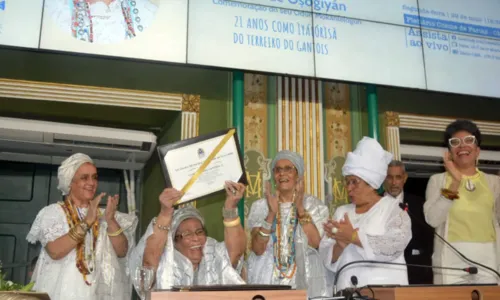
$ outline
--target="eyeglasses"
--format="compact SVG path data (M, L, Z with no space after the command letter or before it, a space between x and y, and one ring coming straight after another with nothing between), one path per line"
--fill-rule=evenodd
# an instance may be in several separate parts
M191 231L187 231L182 233L175 236L176 239L186 239L188 240L194 238L195 235L199 237L203 237L206 236L206 230L203 228L199 228L193 232Z
M465 145L471 145L476 143L476 137L473 135L468 135L470 136L466 136L461 139L457 137L450 138L448 141L450 147L454 148L459 146L463 143Z
M361 180L357 178L351 178L347 179L348 178L344 179L344 185L346 188L350 186L350 185L354 185L355 187L359 187L358 186L361 182Z
M291 173L297 169L293 166L286 166L284 167L275 167L274 169L274 173L279 174L283 172L284 173L290 174Z

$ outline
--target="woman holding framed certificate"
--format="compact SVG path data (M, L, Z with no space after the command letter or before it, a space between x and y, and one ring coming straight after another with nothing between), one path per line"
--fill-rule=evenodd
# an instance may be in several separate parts
M297 289L307 289L308 297L327 296L332 293L326 289L326 277L325 269L320 259L317 249L323 235L323 224L327 221L329 213L327 208L322 201L310 195L304 195L304 161L300 155L292 151L284 150L278 153L272 163L276 193L271 195L269 182L266 187L266 198L255 201L249 215L248 223L252 231L252 238L251 253L248 259L248 283L253 284L270 284L289 285Z
M246 186L240 183L225 182L226 198L223 209L224 242L219 242L208 236L204 224L204 219L196 208L188 206L174 210L174 204L182 197L183 193L173 188L166 188L159 197L161 208L159 215L152 220L145 234L131 254L130 261L131 271L142 268L149 268L156 271L155 284L155 289L168 289L174 286L230 284L245 284L236 269L242 266L242 255L246 248L246 237L238 214L237 203L242 199Z

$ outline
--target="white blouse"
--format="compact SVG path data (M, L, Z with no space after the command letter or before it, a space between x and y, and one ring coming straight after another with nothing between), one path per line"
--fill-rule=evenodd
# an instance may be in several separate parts
M46 244L51 242L68 233L70 229L63 208L58 204L51 204L39 212L26 239L31 243L41 242L42 248L31 280L35 282L33 290L48 293L52 300L64 300L68 299L79 300L119 300L131 298L132 286L128 274L127 257L123 258L117 257L107 233L107 224L103 218L99 219L100 227L95 252L94 271L86 277L92 286L88 286L84 281L83 276L79 271L76 265L76 249L74 249L64 257L58 260L54 260L50 257L45 249ZM135 243L135 232L137 224L136 216L117 212L115 216L116 220L123 229L128 242L128 256ZM86 246L92 240L90 231L86 240ZM81 212L86 215L86 209ZM103 215L105 210L101 210Z
M307 236L299 223L293 238L295 245L295 256L296 270L294 274L291 278L281 278L280 273L275 265L274 256L274 243L272 238L269 239L265 252L259 256L251 252L248 258L248 282L251 284L269 284L290 285L294 288L299 289L307 289L309 297L327 296L331 295L331 290L327 289L326 272L317 250L309 246ZM304 207L312 217L312 221L319 233L321 238L323 235L323 225L327 220L329 214L327 208L322 201L310 195L306 195L304 199ZM260 228L268 213L267 199L261 199L253 202L248 219L248 224L250 228ZM282 229L287 227L283 225L290 221L290 217L291 203L280 203L280 212L283 217L281 221ZM281 253L282 258L289 254L290 248L288 244L288 233L283 229L281 240ZM292 274L291 269L288 274Z
M338 221L343 220L346 212L354 228L359 228L358 235L363 248L351 243L346 247L336 262L332 263L333 248L336 241L326 236L321 241L319 251L325 265L330 272L331 279L341 267L351 262L356 261L370 260L405 264L404 251L412 237L411 226L411 221L407 213L401 209L393 198L386 196L379 200L368 212L361 214L355 213L355 205L349 204L338 207L334 213L333 220ZM355 275L358 279L358 286L364 286L370 284L395 284L408 285L406 266L399 266L379 264L360 263L348 266L338 275L337 290L353 287L350 278Z
M225 242L219 242L212 238L208 237L203 248L203 257L196 272L190 260L174 248L174 241L170 233L163 252L160 258L158 269L156 273L155 289L168 289L173 286L192 285L209 285L246 284L239 275L242 267L242 257L240 260L236 270L231 263ZM153 233L153 225L151 221L146 232L132 252L129 263L132 270L143 265L143 258L147 240Z

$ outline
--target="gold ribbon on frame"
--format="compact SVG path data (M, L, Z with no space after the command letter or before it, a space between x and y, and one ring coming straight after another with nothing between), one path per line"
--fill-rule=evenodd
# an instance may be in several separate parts
M213 159L219 153L222 148L229 140L234 134L235 133L235 129L233 128L228 131L223 138L210 154L207 158L181 190L184 195L191 187L198 178L204 171ZM178 205L180 200L179 200L173 205Z

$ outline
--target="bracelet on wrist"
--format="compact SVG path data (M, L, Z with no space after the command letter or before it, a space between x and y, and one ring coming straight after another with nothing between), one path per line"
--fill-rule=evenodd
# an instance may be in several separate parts
M309 224L312 222L312 218L310 214L307 211L303 211L305 212L299 217L299 221L300 225L304 225Z
M166 231L170 231L170 225L168 226L164 226L157 223L157 217L154 217L152 221L153 226L155 226L161 230Z
M353 231L351 238L351 240L353 243L356 242L358 236L358 232L356 231L357 230Z
M441 189L441 195L447 199L452 200L459 199L459 194L458 192L454 192L448 189L443 189L445 188Z
M108 233L108 236L113 237L119 236L124 230L123 228L119 228L117 231L110 233Z
M87 232L90 228L90 226L85 222L83 221L79 223L79 226L84 230L82 231Z
M224 219L233 219L238 217L238 208L228 209L227 210L224 206L222 209L222 215Z
M267 230L271 231L272 227L272 223L270 223L265 220L262 223L261 228Z
M70 229L68 233L69 237L79 244L80 243L84 240L86 234L85 233L83 234L78 233L76 227L74 227Z
M263 231L259 230L258 232L259 236L261 236L263 238L268 238L270 237L270 233L264 233Z
M233 227L237 226L241 223L241 219L239 217L234 220L230 221L223 221L224 226L227 227Z

